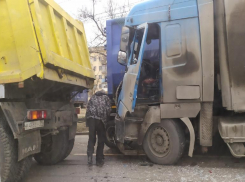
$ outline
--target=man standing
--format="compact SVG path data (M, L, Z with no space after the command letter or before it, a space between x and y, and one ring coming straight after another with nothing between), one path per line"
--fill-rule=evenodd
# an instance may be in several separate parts
M111 109L111 103L109 98L104 91L98 91L93 95L89 101L87 106L86 117L86 124L88 128L89 126L89 137L87 150L88 160L88 165L92 165L93 161L92 157L94 152L94 148L96 141L96 134L97 132L98 142L96 154L96 165L101 166L103 166L104 162L104 157L103 153L105 138L105 126L108 119L110 115Z

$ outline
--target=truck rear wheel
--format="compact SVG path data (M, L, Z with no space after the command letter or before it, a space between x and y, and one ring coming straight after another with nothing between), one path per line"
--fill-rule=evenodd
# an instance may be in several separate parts
M19 167L18 172L16 177L16 181L20 181L25 178L31 167L32 163L32 156L30 156L26 158L19 162Z
M67 158L69 156L73 149L75 141L75 139L71 139L73 140L69 140L68 143L67 149L64 157L63 160Z
M148 130L144 139L143 146L145 152L149 159L153 162L157 164L167 165L174 164L180 159L184 151L185 141L185 137L183 129L181 127L177 121L168 119L169 120L165 120L160 123L153 124Z
M51 135L46 136L42 138L42 142L41 151L40 153L35 155L34 158L39 164L44 165L54 165L64 160L64 156L66 155L68 146L69 144L68 134L67 130L62 130L56 135L51 136Z
M63 158L63 160L67 158L69 156L73 149L74 148L75 138L74 138L70 140L68 140L68 143L65 154ZM68 137L67 139L69 139L69 130L70 129L66 130ZM77 130L77 123L73 123L73 124L76 128Z
M12 133L11 130L7 124L7 123L4 118L0 116L0 168L1 178L2 182L12 182L16 181L16 176L18 172L19 167L18 158L18 149L17 142L14 138Z

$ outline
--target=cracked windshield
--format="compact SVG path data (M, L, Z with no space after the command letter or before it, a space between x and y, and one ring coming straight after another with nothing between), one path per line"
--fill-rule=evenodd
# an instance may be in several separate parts
M245 182L245 48L245 0L64 0L0 0L0 182L166 182Z

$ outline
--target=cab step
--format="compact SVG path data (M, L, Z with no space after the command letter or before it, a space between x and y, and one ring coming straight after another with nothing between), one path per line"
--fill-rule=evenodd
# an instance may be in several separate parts
M129 123L140 124L142 123L144 119L143 118L133 117L126 117L125 119L125 123Z
M139 151L137 150L126 150L124 144L119 142L118 144L117 142L117 146L121 153L123 153L125 155L139 155Z

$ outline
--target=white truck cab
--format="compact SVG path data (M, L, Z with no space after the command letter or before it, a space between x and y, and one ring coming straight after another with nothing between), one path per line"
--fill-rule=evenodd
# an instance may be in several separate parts
M237 0L233 1L193 0L151 0L140 3L133 8L125 19L125 25L122 30L121 47L118 56L118 62L126 67L126 71L117 101L117 115L115 120L116 134L115 138L119 149L125 154L131 154L136 151L126 149L128 144L135 142L143 146L145 152L152 161L159 164L173 164L183 155L186 138L189 138L189 156L193 155L195 140L206 152L213 144L213 133L219 130L220 134L234 156L239 157L245 156L245 148L243 144L245 142L244 127L245 123L243 115L245 111L245 84L244 79L245 74L244 51L237 51L245 48L245 43L241 40L245 39L245 27L240 26L245 18L245 13L238 7L245 6L244 2ZM145 52L147 45L151 51Z

